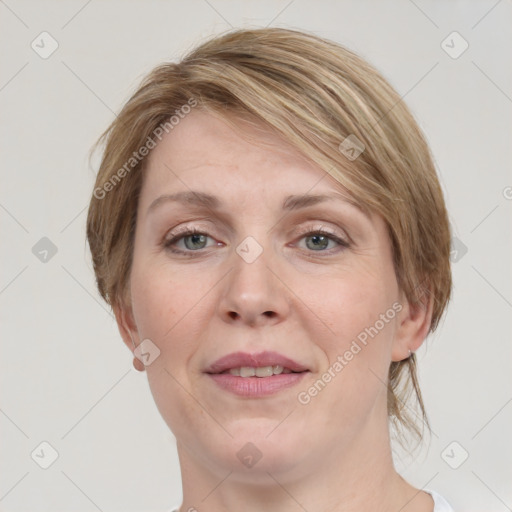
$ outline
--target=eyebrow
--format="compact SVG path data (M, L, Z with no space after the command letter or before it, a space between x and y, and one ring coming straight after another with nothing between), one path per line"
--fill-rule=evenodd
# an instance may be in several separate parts
M202 207L212 210L217 210L222 208L225 204L217 197L210 194L198 191L184 191L172 194L167 194L160 196L152 202L147 211L148 214L155 210L158 206L168 202L176 202L193 206ZM305 194L303 195L288 195L283 202L282 207L283 211L293 211L302 209L316 205L328 201L334 201L348 203L357 208L367 216L366 210L353 200L336 194L323 194L317 195Z

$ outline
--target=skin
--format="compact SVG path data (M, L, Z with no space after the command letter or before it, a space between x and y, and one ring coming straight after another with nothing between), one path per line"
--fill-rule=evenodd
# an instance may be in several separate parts
M404 359L422 344L430 324L432 308L412 308L398 286L393 267L390 239L383 219L376 215L368 216L350 202L338 183L273 134L238 121L237 128L210 114L194 110L151 151L138 207L133 262L130 279L131 303L114 309L121 334L129 349L149 338L161 354L146 368L149 384L160 414L176 437L182 473L184 501L180 510L198 509L212 512L229 510L322 511L357 511L432 512L434 503L429 495L411 486L397 474L392 464L386 405L386 381L390 362ZM220 388L203 370L216 359L234 351L256 352L274 350L307 366L310 370L298 385L264 398L242 398ZM398 302L401 309L308 404L301 404L296 397L319 379L348 348L360 333ZM149 207L160 195L193 190L216 195L224 204L219 210L164 200L149 212ZM334 194L337 199L295 211L285 212L280 208L286 195ZM254 238L264 251L249 264L235 250L248 235ZM172 246L188 254L175 254L163 245L177 230L193 226L208 238L183 237ZM250 441L262 456L251 468L242 464L236 454ZM345 247L332 240L315 245L315 233L323 228L351 245Z

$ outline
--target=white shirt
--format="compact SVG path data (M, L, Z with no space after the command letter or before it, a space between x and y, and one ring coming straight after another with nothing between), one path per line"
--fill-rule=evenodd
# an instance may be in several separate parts
M431 495L434 501L434 512L454 512L452 508L446 500L440 495L434 491L425 489L422 489ZM177 508L172 510L172 512L178 512L179 508Z
M453 509L447 501L440 495L434 491L426 489L422 489L431 495L434 501L434 512L453 512Z

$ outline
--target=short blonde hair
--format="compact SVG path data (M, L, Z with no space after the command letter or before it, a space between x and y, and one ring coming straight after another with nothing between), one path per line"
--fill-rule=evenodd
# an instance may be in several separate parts
M278 28L236 30L213 38L193 50L178 63L166 63L156 68L148 75L97 143L106 143L87 217L87 234L100 295L113 307L129 304L129 287L138 199L142 184L145 159L140 157L140 148L154 146L159 127L172 128L171 117L187 111L183 105L191 105L227 118L231 115L257 121L280 135L308 159L335 178L359 205L382 216L387 225L392 245L397 282L411 304L426 306L431 300L433 309L430 332L435 330L451 295L450 228L442 192L429 148L419 127L400 96L371 65L341 45L305 32ZM407 427L422 437L414 418L407 409L406 399L414 391L427 427L428 422L418 384L414 354L406 360L390 363L388 388L388 414L394 425ZM359 156L345 150L350 147L361 150ZM355 142L356 146L347 146L347 141Z

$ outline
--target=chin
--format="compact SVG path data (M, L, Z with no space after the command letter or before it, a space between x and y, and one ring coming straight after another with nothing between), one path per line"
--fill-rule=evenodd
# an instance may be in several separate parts
M305 463L303 458L307 457L308 443L304 443L304 434L292 425L282 428L275 419L263 418L252 418L248 419L240 419L228 425L227 429L233 437L222 435L222 440L210 438L213 444L206 439L205 442L210 450L211 458L225 471L232 471L237 479L249 481L253 483L268 483L269 473L276 476L295 472Z

